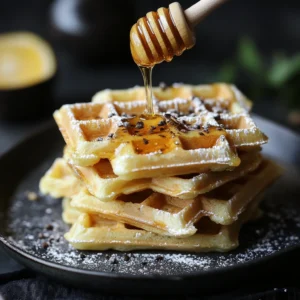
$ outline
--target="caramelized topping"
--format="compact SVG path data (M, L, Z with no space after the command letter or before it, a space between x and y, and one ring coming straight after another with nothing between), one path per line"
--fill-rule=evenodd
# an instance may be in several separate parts
M198 124L193 124L193 121L180 120L169 113L164 114L166 115L148 115L146 114L138 116L125 118L121 118L121 124L117 127L115 132L109 132L106 139L113 139L119 142L131 142L136 153L140 154L159 153L166 153L172 150L177 146L181 144L184 149L210 148L214 146L216 142L221 135L226 135L223 124L222 127L212 126L208 124L204 126ZM104 138L99 136L96 140L100 142L104 140ZM137 137L136 139L132 137Z

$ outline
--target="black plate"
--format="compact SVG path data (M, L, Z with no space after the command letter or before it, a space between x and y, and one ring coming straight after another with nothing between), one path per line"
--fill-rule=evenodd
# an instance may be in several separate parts
M235 251L223 254L217 253L200 254L165 252L139 251L128 255L114 251L104 252L82 252L72 249L61 236L69 228L61 221L61 201L41 196L35 203L26 199L26 191L38 191L38 180L51 164L54 158L60 156L63 145L63 141L55 125L51 123L38 133L16 147L0 159L1 178L0 183L1 198L0 205L0 240L5 250L20 262L36 271L43 273L55 279L78 286L122 292L137 293L189 292L235 285L251 275L262 275L267 266L269 271L273 268L279 270L279 265L283 260L285 265L289 260L284 259L300 249L300 173L298 168L300 164L299 150L300 146L300 137L294 133L259 117L255 117L256 122L270 138L269 144L264 147L264 153L278 162L287 169L283 177L267 191L264 203L265 216L258 222L245 226L241 232L240 245ZM50 246L44 250L44 242L50 240ZM48 224L54 225L52 230L46 229ZM38 238L40 233L46 235L45 239Z

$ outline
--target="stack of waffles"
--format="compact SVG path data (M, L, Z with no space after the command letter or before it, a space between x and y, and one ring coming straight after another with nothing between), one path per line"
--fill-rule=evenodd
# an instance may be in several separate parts
M258 216L258 208L263 192L280 174L280 168L261 155L261 146L267 142L267 138L255 124L250 115L251 103L235 86L224 84L210 85L175 85L165 88L154 88L154 99L155 115L146 115L145 90L140 87L124 90L105 90L97 93L89 103L65 105L53 114L66 143L62 158L57 159L41 180L40 187L42 193L58 198L63 198L63 220L72 225L65 237L73 247L83 250L100 250L113 249L124 251L139 249L157 249L200 252L205 251L228 251L238 246L239 234L242 225Z

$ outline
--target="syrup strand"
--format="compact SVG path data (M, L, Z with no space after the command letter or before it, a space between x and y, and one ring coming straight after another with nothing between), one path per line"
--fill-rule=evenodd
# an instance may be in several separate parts
M152 73L153 67L154 66L150 67L139 66L140 69L143 76L144 83L146 95L147 105L147 110L148 114L154 115L153 101L152 82Z

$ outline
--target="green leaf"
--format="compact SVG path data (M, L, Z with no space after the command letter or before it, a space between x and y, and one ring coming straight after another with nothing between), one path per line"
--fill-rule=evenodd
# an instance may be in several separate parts
M238 61L242 69L249 73L258 77L260 79L263 74L264 70L264 66L263 59L256 46L254 42L250 39L246 37L245 37L240 40L238 47L237 55Z
M298 74L300 74L300 53L290 58L288 58L282 55L278 56L274 59L269 72L268 79L269 84L273 87L279 88L283 86L294 77Z
M219 75L218 76L220 81L224 82L231 83L235 82L237 77L237 68L235 64L231 62L227 61L229 62L225 62L221 67L219 71Z

